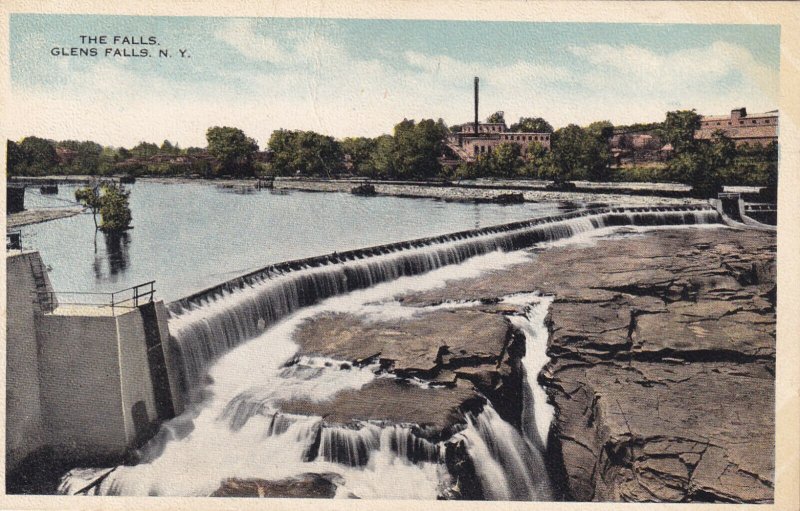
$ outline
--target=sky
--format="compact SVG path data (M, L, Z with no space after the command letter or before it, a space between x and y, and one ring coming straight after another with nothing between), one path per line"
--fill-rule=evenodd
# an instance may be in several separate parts
M557 128L572 123L583 125L602 119L621 124L662 120L668 110L695 109L702 114L724 114L739 106L758 113L779 108L779 26L439 21L334 19L167 17L14 14L10 15L11 139L32 135L59 140L92 140L107 145L130 147L142 141L161 143L165 138L184 147L206 145L205 132L211 125L240 127L263 148L275 128L312 130L338 137L388 134L401 119L443 118L448 125L470 121L473 116L473 76L480 77L480 117L502 109L509 124L522 116L542 116ZM63 56L95 48L96 56ZM106 35L105 44L80 37Z

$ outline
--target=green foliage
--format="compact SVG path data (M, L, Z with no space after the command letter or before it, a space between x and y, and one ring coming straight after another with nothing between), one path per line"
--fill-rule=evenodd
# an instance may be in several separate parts
M125 191L122 186L104 182L90 187L79 188L75 193L75 200L92 210L95 226L105 232L121 232L129 229L132 217L128 201L129 192ZM99 211L102 221L98 227L97 216Z
M371 177L385 179L394 178L397 174L394 157L395 151L395 142L393 137L389 135L383 135L375 139L375 149L372 154L369 161L369 166L372 170Z
M553 160L552 152L547 151L545 147L539 142L531 142L528 146L524 165L519 171L521 175L530 178L549 180L553 180L559 174Z
M539 133L552 133L553 129L552 125L544 119L540 117L521 117L518 122L511 125L509 129L512 132Z
M676 154L686 151L692 150L695 144L694 133L700 126L700 116L693 110L684 110L682 111L673 111L667 112L663 130L663 136L673 147Z
M582 128L573 124L569 125L556 131L551 138L552 162L557 172L553 179L558 182L575 179L583 179L587 177L585 162L583 157L584 143L586 134Z
M160 148L154 143L141 142L133 147L130 152L133 157L142 159L146 159L151 157L157 154Z
M58 160L54 141L44 139L37 137L26 137L20 143L14 151L13 157L17 160L13 167L13 173L17 175L46 175L54 173L57 168Z
M374 169L372 165L372 156L376 149L378 144L376 139L363 137L349 137L341 141L341 150L349 160L352 166L352 171L358 175L370 177L374 177Z
M504 115L504 111L497 111L489 116L487 119L488 124L489 123L505 123Z
M610 180L618 182L674 182L667 170L666 164L659 164L657 165L639 165L622 167L614 169L610 172Z
M497 145L489 154L489 158L491 167L491 174L496 176L509 178L518 176L518 170L522 163L520 158L521 150L519 145L508 142Z
M7 139L7 169L8 175L20 175L24 172L23 166L25 163L25 155L20 145L13 141Z
M132 217L128 199L130 193L126 191L121 187L111 184L107 184L102 187L103 192L100 201L100 213L102 222L99 228L103 231L115 233L124 231L130 229L130 225Z
M437 158L443 153L443 140L447 132L447 128L442 120L434 121L430 119L424 119L417 123L412 120L404 120L396 125L394 129L394 147L392 153L392 169L395 177L402 179L421 179L434 177L440 174L442 168Z
M331 137L322 135L311 131L276 130L272 134L268 145L273 152L273 157L269 166L271 171L275 175L287 176L297 174L309 176L317 176L330 177L343 171L343 155L341 145Z
M253 161L259 145L251 138L247 137L243 131L237 128L216 126L208 129L206 135L208 146L208 153L219 161L216 171L219 174L240 177L254 175Z

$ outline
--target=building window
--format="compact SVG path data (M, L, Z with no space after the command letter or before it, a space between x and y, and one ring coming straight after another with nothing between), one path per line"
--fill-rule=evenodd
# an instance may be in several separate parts
M474 153L475 154L477 155L479 151L479 148L476 144L474 147L473 145Z
M741 125L745 124L744 123L744 121L740 120L739 123Z
M731 126L731 122L726 123L729 125L727 126Z
M717 122L716 125L719 126L720 126L720 122Z
M754 123L752 124L756 124L757 122L758 121L754 119L752 122Z
M765 124L769 124L770 123L769 119L766 119L765 122Z

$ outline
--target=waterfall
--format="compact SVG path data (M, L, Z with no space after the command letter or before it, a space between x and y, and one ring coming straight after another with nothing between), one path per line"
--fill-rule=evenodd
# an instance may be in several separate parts
M169 323L171 350L177 360L177 368L181 373L182 390L185 396L200 382L209 364L242 341L255 337L271 325L299 308L312 305L326 298L406 276L417 275L448 265L460 263L472 257L494 251L511 251L529 247L537 243L563 239L598 228L626 225L656 226L719 223L720 216L714 209L702 206L611 208L578 211L559 216L496 226L435 237L368 248L271 266L212 289L170 304L171 316Z
M524 316L509 316L509 319L516 328L523 333L526 343L525 355L522 360L524 371L522 424L522 430L526 438L541 451L544 452L551 422L553 417L553 408L547 401L547 394L537 383L538 375L550 359L546 355L548 332L544 321L553 298L540 296L536 294L525 293L504 298L503 303L515 304L524 306Z
M455 440L463 440L481 484L484 495L488 500L509 500L542 501L552 500L552 492L542 453L522 437L516 429L500 417L488 402L477 417L467 413L467 428L454 436Z

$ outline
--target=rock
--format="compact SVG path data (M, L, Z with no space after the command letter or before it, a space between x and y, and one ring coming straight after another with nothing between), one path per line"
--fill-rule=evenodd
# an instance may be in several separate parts
M303 498L333 498L336 493L337 484L334 482L341 480L340 476L333 474L321 474L307 473L294 478L285 479L277 481L271 481L260 479L226 479L219 488L209 496L216 497Z
M427 436L437 438L442 437L446 438L455 425L463 422L462 410L475 406L481 399L470 382L459 382L451 388L426 388L389 378L378 378L359 389L344 390L338 393L329 401L317 402L302 400L294 400L278 404L284 413L322 416L325 423L329 425L346 425L358 421L386 421L399 424L416 424L425 430Z
M376 356L387 370L399 379L380 378L359 389L340 392L330 402L320 403L294 401L281 404L285 412L322 415L327 423L345 424L359 420L376 420L416 424L427 427L432 434L439 435L464 422L463 410L483 406L481 394L491 400L500 415L513 424L519 424L521 411L520 388L522 375L518 358L509 354L512 337L511 324L501 312L517 309L492 305L427 310L423 307L409 308L415 312L399 319L377 320L352 314L331 314L312 317L299 327L293 338L303 354L357 361ZM402 380L413 377L434 384L436 388L424 388Z
M437 303L447 300L494 300L507 294L537 291L555 296L546 320L549 329L548 354L554 359L540 374L556 410L551 444L567 499L588 501L663 501L772 502L774 463L776 240L774 233L725 229L672 229L598 241L594 246L564 246L535 253L530 262L403 298L406 305ZM490 380L491 372L461 367L458 376L473 381Z

